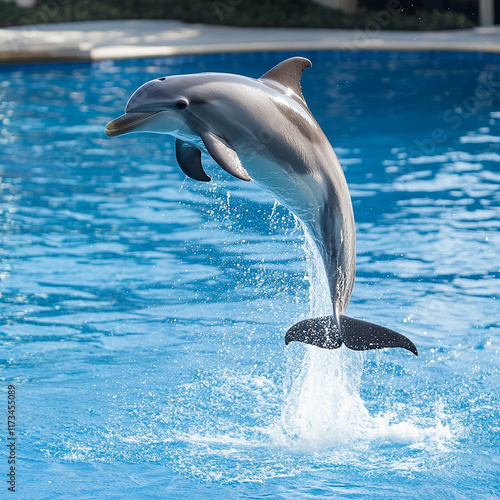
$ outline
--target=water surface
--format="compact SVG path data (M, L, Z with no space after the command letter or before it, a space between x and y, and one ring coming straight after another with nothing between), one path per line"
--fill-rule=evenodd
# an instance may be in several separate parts
M0 73L1 375L5 402L8 383L16 384L18 439L17 497L30 499L81 498L270 498L274 499L345 498L497 498L499 494L499 354L500 134L499 61L442 54L310 53L314 66L303 74L303 93L337 152L350 186L357 226L357 279L348 313L405 332L420 349L418 359L402 349L358 353L342 349L331 352L301 345L284 346L285 329L300 319L329 312L328 295L315 253L291 214L253 184L237 181L205 158L213 182L209 186L186 179L175 163L172 138L140 134L110 140L103 135L106 122L122 113L128 96L146 80L171 74L222 70L257 77L290 54L211 56L95 63L4 67ZM7 451L2 451L0 470L7 472Z

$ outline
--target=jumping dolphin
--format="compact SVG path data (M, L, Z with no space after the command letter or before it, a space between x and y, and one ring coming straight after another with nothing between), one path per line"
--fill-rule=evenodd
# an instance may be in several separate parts
M379 325L351 318L344 314L349 302L355 278L355 231L352 205L345 176L331 145L310 111L302 94L300 82L303 71L312 64L307 58L293 57L280 63L258 79L233 74L205 73L164 77L149 81L135 91L126 105L125 114L108 123L105 132L110 137L141 131L168 134L175 137L175 151L178 164L186 175L198 181L211 181L201 165L201 152L208 154L227 172L244 181L252 180L272 193L278 201L287 207L302 221L312 237L322 258L328 280L333 311L330 316L304 320L291 327L286 334L285 342L299 341L328 349L335 349L344 344L350 349L363 350L391 347L402 347L418 355L416 346L402 334Z

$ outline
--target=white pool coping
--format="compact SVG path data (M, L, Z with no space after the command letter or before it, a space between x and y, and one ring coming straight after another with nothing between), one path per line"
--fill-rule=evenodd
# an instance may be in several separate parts
M403 32L380 30L375 22L364 29L349 30L257 28L243 28L182 23L177 21L153 20L132 20L128 21L100 21L30 25L13 28L0 29L0 63L44 61L96 61L110 59L121 59L229 52L241 52L305 50L343 50L347 52L361 50L446 51L500 53L500 26L451 31Z

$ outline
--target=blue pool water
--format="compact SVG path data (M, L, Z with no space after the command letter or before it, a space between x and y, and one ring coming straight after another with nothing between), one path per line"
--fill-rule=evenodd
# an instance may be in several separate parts
M209 186L186 179L175 163L171 137L142 134L109 140L103 135L106 122L122 113L127 97L143 82L163 75L207 71L235 72L257 77L290 54L225 55L80 64L13 66L0 69L1 321L2 432L0 497L7 498L7 385L16 387L16 498L37 499L288 499L337 498L500 499L499 255L500 239L500 61L478 55L411 53L316 53L304 54L314 61L303 77L303 90L310 107L338 153L351 190L357 226L358 269L349 315L385 325L407 334L419 348L419 358L397 349L362 353L345 350L327 351L302 345L284 346L285 329L300 319L328 312L328 297L316 257L294 217L253 184L235 180L213 164L206 169L215 179Z

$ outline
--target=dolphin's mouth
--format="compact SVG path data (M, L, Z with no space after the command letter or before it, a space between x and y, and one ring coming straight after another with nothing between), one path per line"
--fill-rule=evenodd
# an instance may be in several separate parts
M106 126L105 132L107 136L111 137L115 137L121 135L132 132L136 129L139 124L153 116L161 111L155 111L153 112L143 112L127 113L109 122Z

